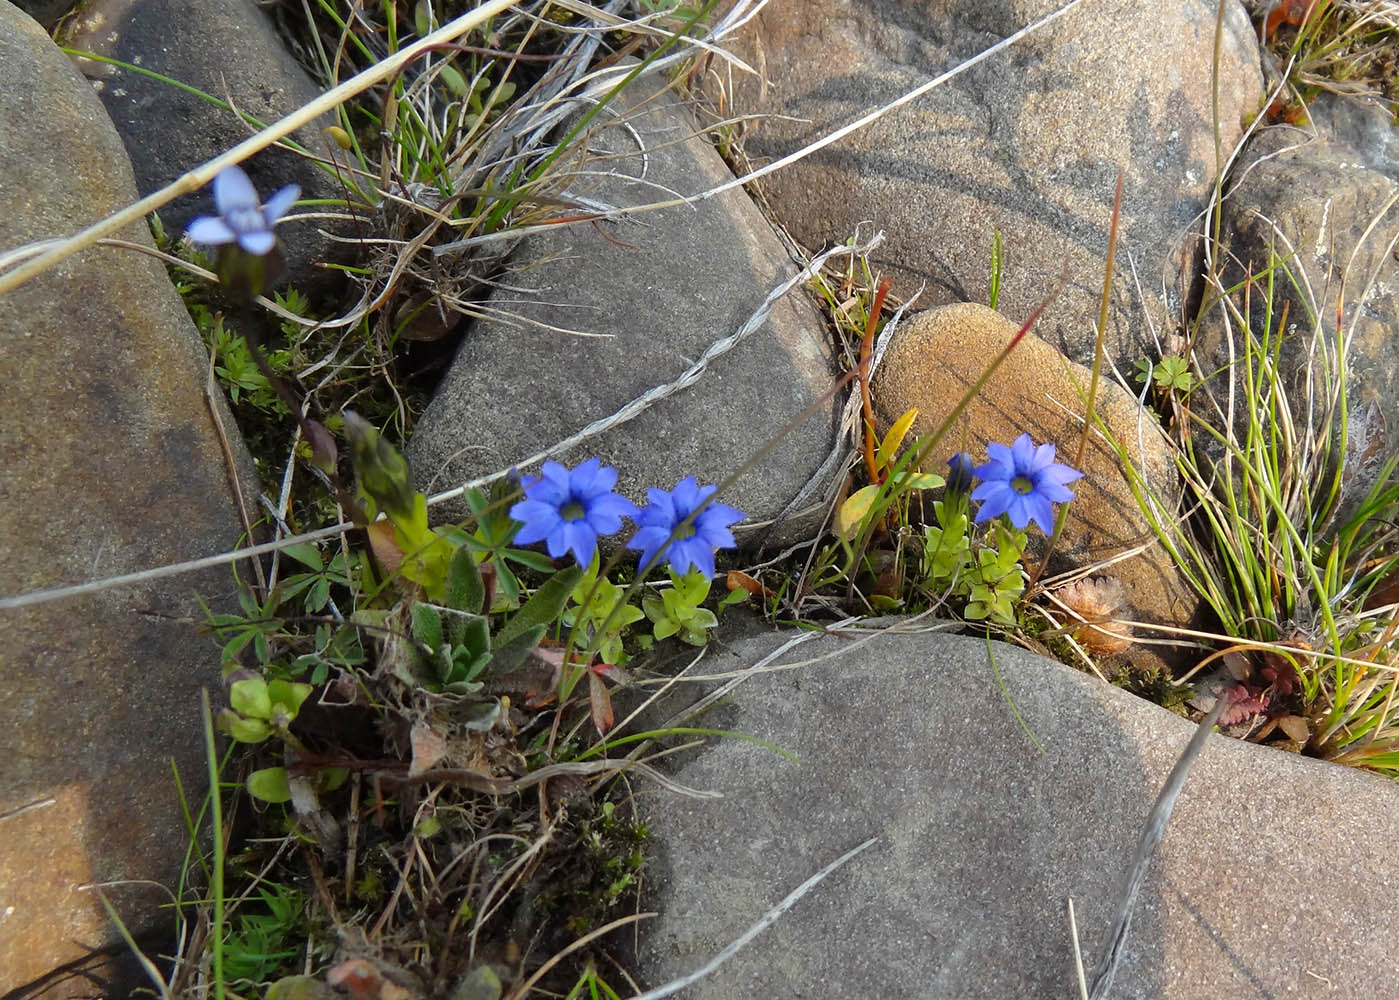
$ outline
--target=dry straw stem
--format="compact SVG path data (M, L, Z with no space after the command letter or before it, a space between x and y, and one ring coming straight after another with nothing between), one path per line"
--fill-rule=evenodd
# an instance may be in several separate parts
M143 217L181 195L194 192L208 184L225 167L239 163L295 131L349 98L390 77L425 52L448 43L490 18L518 4L522 0L491 0L348 80L219 156L188 172L170 184L122 210L60 242L36 258L0 276L0 294L4 294L59 262Z

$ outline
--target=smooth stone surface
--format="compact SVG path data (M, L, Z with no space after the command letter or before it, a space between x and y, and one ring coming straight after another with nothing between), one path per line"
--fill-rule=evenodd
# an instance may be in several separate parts
M285 47L265 13L251 0L91 0L65 31L65 44L156 72L233 104L239 110L269 125L317 97L320 92ZM187 171L223 153L253 133L235 114L159 80L97 60L79 59L79 66L93 83L127 147L142 197L165 186ZM241 164L264 200L289 182L300 185L302 199L344 199L344 190L331 173L291 151L271 148ZM287 261L287 282L313 295L342 283L338 273L314 266L342 253L317 231L317 224L290 222L278 226L279 245ZM158 213L168 233L179 234L194 216L214 214L212 195L201 192L175 199ZM328 114L293 133L292 138L320 157L330 156L322 130L336 121Z
M771 741L800 758L798 765L750 742L724 738L671 773L689 787L722 792L722 800L693 800L658 790L641 800L658 858L648 870L644 908L660 915L642 924L640 983L652 988L699 967L806 879L870 836L878 842L825 880L724 966L683 994L693 1000L765 997L997 1000L1078 996L1065 900L1072 897L1089 977L1101 956L1145 817L1195 727L1177 716L1063 666L1010 646L993 644L1001 691L983 638L936 634L881 636L865 642L809 635L768 666L807 665L752 677L703 723ZM1389 859L1399 828L1399 786L1385 778L1213 735L1194 764L1140 895L1111 997L1189 1000L1306 996L1377 997L1399 993L1399 975L1387 929L1399 918L1399 877ZM782 633L714 652L704 666L715 674L751 666L794 634ZM1041 747L1039 751L1011 711L1011 702Z
M914 101L761 182L775 215L808 247L846 240L860 223L887 231L888 241L874 256L904 296L924 287L920 308L957 301L987 301L993 228L1002 233L1006 260L999 309L1021 320L1056 290L1039 328L1042 336L1080 362L1092 354L1117 171L1125 171L1121 229L1108 343L1121 364L1154 352L1148 322L1160 332L1179 325L1183 290L1196 274L1197 244L1189 232L1212 194L1216 170L1211 81L1217 4L1212 0L1159 4L1119 0L1081 4L1038 31ZM722 115L774 115L749 124L742 146L755 165L787 155L925 83L1061 6L1060 0L1024 0L992 5L970 0L774 0L754 19L734 49L765 77L719 71L727 94L716 98ZM1244 10L1232 0L1225 5L1219 112L1221 149L1226 157L1264 96L1257 44Z
M1319 412L1325 394L1335 389L1335 342L1338 303L1349 342L1346 362L1348 419L1346 506L1360 501L1374 483L1381 467L1399 448L1399 265L1393 243L1399 224L1399 138L1388 112L1378 102L1327 94L1309 105L1313 127L1276 126L1262 130L1246 147L1222 218L1223 260L1231 263L1224 280L1229 287L1243 281L1246 267L1255 275L1266 273L1273 251L1284 260L1303 293L1279 269L1271 323L1277 325L1284 299L1289 302L1288 330L1296 335L1284 349L1285 382L1296 426L1308 424L1307 375L1314 315L1325 347L1316 357L1312 414ZM1216 310L1203 326L1196 348L1202 372L1216 371L1230 361L1225 329ZM1254 290L1252 326L1259 339L1266 325L1266 287L1262 278ZM1222 374L1207 385L1222 401L1229 389ZM1234 358L1243 356L1242 338L1234 324ZM1329 370L1320 360L1327 353L1332 359Z
M526 238L479 321L466 333L457 356L416 428L406 452L420 487L434 493L512 466L619 409L652 388L676 379L717 340L734 334L776 285L797 272L768 224L741 190L694 204L644 213L631 222L574 226ZM777 303L767 323L712 364L697 383L659 402L631 421L595 436L558 459L570 466L594 454L621 472L617 490L644 504L646 487L671 488L685 476L719 484L813 404L817 410L721 497L759 523L776 517L822 464L833 444L838 400L817 401L836 384L824 320L799 287ZM656 84L642 80L624 97L626 126L611 118L591 141L594 151L613 151L613 158L584 165L583 171L614 170L635 178L642 168L635 136L647 143L644 182L581 175L570 190L616 206L647 204L679 193L697 193L732 178L722 160L696 132L691 114L668 95L654 96ZM786 531L809 530L800 519L787 521ZM445 516L463 516L466 507L458 501Z
M959 451L969 451L977 464L986 461L986 443L1010 444L1023 432L1037 444L1054 443L1057 461L1079 468L1086 474L1071 486L1076 495L1050 567L1054 572L1097 564L1155 539L1150 522L1141 510L1116 449L1121 445L1158 504L1160 518L1175 517L1181 493L1170 446L1157 421L1108 375L1101 375L1095 410L1107 432L1091 434L1081 465L1074 465L1092 370L1068 360L1058 350L1029 333L999 367L923 465L932 471L946 472L946 460ZM963 396L1018 332L1019 326L985 306L962 302L908 316L894 334L872 385L878 424L885 429L912 406L920 411L907 440L940 427ZM1121 618L1182 627L1199 627L1203 603L1159 544L1111 566L1102 573L1122 581L1128 601ZM1190 650L1137 645L1122 654L1135 666L1194 664ZM1030 554L1041 557L1046 546L1043 533L1030 527Z
M203 795L205 767L198 690L220 684L218 647L176 616L203 620L196 591L217 608L233 607L231 573L220 569L0 613L0 852L0 994L8 995L62 965L109 946L124 949L90 885L128 879L177 886L188 837L170 768L173 759L192 803ZM242 534L227 469L203 391L209 361L160 261L135 252L97 248L83 252L0 297L0 562L4 597L151 568L231 549ZM34 21L0 0L0 251L77 231L138 199L135 182L120 139L92 89ZM134 933L170 922L165 891L144 883L113 885L105 891ZM59 973L23 996L61 998L102 994L101 968L75 979ZM251 468L226 408L220 413L243 468ZM120 238L151 245L145 225L134 224Z

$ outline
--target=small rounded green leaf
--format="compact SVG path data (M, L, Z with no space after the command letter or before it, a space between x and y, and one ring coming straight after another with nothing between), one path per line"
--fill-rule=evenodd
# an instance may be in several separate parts
M290 717L294 718L302 705L312 692L313 688L310 684L280 680L273 680L267 684L269 697L274 704L285 708Z
M246 786L249 794L258 799L272 803L285 803L291 799L291 793L287 771L284 767L272 767L254 771L247 777Z
M227 724L227 731L235 741L252 744L263 742L270 736L272 731L269 725L264 720L241 718L233 715Z
M261 676L237 681L230 686L229 693L230 706L242 716L257 719L269 719L272 713L272 703L267 682Z

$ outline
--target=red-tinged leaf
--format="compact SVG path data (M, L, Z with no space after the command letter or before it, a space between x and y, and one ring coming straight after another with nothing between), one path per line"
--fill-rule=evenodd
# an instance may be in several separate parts
M729 591L743 589L753 596L765 600L772 600L775 596L773 591L751 576L740 571L732 570L727 572L726 581L726 586Z
M417 778L429 770L446 755L448 747L446 739L425 722L419 721L412 727L411 736L412 760L408 774L409 778Z
M385 977L370 961L361 958L346 960L331 968L326 975L326 983L340 990L352 1000L416 1000L417 994Z
M1267 695L1241 684L1227 690L1223 696L1229 699L1229 702L1219 717L1218 724L1222 726L1230 726L1242 723L1265 711L1268 705Z
M378 1000L383 978L367 959L357 958L344 961L331 968L327 973L326 978L328 985L347 993L351 1000Z
M1271 650L1265 652L1260 673L1269 683L1274 691L1282 695L1290 694L1302 685L1294 661L1302 658ZM1302 650L1311 649L1304 639L1287 639L1279 641L1278 645Z
M404 554L397 544L395 538L395 526L387 520L378 520L365 527L371 549L376 559L384 569L390 573L397 573L403 561Z
M593 722L600 735L605 735L612 727L615 721L610 697L602 680L594 673L590 671L588 675L589 686L590 708Z
M591 672L615 684L623 685L628 684L632 681L629 672L618 666L605 663L595 663L590 668Z

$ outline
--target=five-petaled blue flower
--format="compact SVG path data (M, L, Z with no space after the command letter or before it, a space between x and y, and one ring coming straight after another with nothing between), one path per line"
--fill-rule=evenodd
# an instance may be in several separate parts
M693 567L709 578L715 574L715 549L737 546L729 527L743 519L744 514L734 507L720 503L709 503L687 524L683 523L718 489L715 485L698 486L694 476L683 479L671 492L654 488L648 489L649 504L635 517L640 529L627 544L627 548L641 550L639 561L644 568L659 556L669 561L676 574L685 574Z
M602 466L598 458L590 458L571 471L557 462L547 461L542 465L542 477L527 477L523 484L525 499L511 507L510 516L524 524L514 541L523 544L544 540L550 558L560 558L566 551L572 551L579 564L586 566L592 561L598 537L620 532L623 517L636 518L637 510L634 504L612 491L618 476L616 468Z
M1073 500L1073 492L1065 485L1080 478L1084 473L1054 461L1056 447L1052 444L1035 445L1028 434L1022 434L1010 447L997 443L987 444L988 462L975 468L975 475L981 482L972 493L972 499L983 501L974 520L982 522L1004 513L1018 531L1034 520L1047 536L1053 532L1053 504Z
M245 173L237 165L230 165L216 175L213 182L213 195L219 215L197 217L190 224L185 233L193 242L210 245L220 245L236 242L247 253L258 256L268 254L277 242L272 228L299 197L300 189L296 184L283 187L262 206L255 188Z

